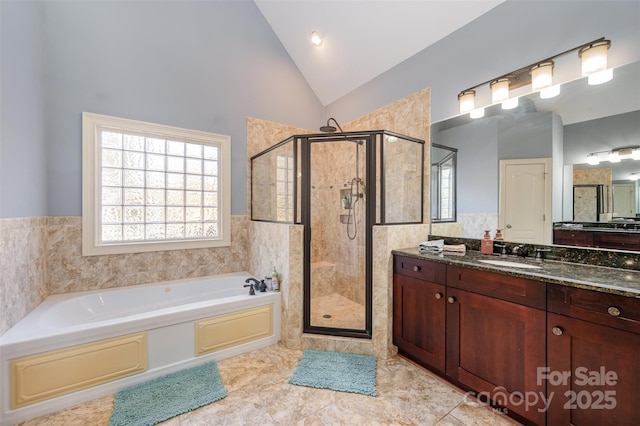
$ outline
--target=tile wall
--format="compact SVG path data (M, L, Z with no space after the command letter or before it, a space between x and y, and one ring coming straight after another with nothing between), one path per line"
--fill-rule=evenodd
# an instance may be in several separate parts
M29 218L0 219L0 335L7 331L45 299L48 294L47 283L47 217L42 217Z

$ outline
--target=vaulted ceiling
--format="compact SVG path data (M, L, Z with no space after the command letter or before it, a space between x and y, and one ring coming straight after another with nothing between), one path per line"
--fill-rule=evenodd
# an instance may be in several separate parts
M369 81L475 19L504 1L500 0L254 0L256 4L323 105L327 105ZM310 43L310 35L314 30L323 36L323 44L318 47Z

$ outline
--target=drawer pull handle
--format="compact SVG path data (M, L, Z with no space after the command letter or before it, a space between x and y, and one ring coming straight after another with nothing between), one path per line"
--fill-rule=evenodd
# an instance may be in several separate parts
M607 311L611 316L618 317L621 313L620 309L616 307L612 306L608 308Z
M561 327L555 326L557 327L553 327L552 331L554 335L559 336L563 334L563 329Z
M439 300L440 299L443 297L443 294L438 292L438 293L435 294L435 298Z
M421 270L420 266L416 266L418 265L414 266L412 267L414 268L412 268L414 272L419 272Z
M452 304L456 302L456 301L455 297L450 296L450 298L449 296L447 300L448 302L448 303Z

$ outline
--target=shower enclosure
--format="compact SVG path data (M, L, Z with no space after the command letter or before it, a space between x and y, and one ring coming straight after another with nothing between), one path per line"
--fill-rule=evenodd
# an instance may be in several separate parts
M304 293L303 332L309 333L371 338L372 322L372 279L373 227L377 225L412 224L423 222L423 185L424 141L384 130L375 131L298 135L292 136L251 158L251 220L300 224L304 226Z

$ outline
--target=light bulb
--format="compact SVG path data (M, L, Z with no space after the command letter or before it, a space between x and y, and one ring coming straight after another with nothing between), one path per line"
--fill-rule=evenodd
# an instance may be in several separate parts
M519 99L518 97L514 97L506 100L502 102L502 109L507 110L509 110L515 108L519 105Z
M620 153L614 152L610 152L608 156L608 161L613 162L611 163L616 163L621 161L619 154Z
M475 106L475 91L473 90L462 91L458 96L460 113L464 114L473 110Z
M492 102L497 103L501 102L509 98L509 79L505 78L494 80L494 81L490 83L492 94Z
M311 41L315 46L319 46L322 45L322 41L323 41L321 36L318 32L314 31L311 34Z
M594 153L592 153L587 156L587 163L590 165L598 165L600 162L598 154Z
M541 90L552 85L552 74L554 65L553 61L548 61L538 64L531 68L532 91L537 91Z
M472 110L470 113L470 118L475 118L473 119L485 117L484 116L485 114L485 110L483 107Z
M559 85L554 85L540 90L540 98L543 99L547 99L552 98L560 94L560 85L558 84Z
M579 55L582 59L582 75L587 76L607 69L607 51L612 43L608 40L602 40L593 43L581 48L579 51Z
M588 85L596 85L605 83L611 80L613 76L613 70L612 68L606 69L602 71L591 74L588 77Z

